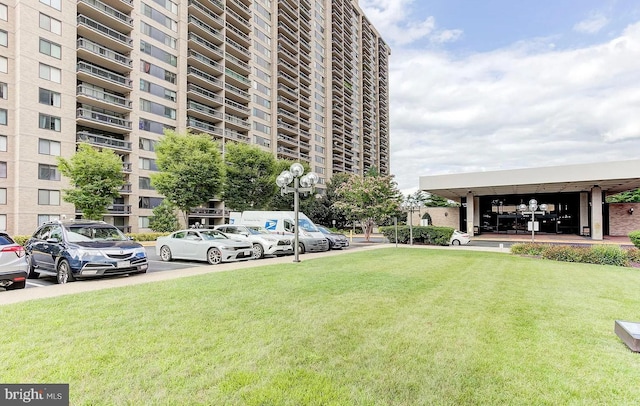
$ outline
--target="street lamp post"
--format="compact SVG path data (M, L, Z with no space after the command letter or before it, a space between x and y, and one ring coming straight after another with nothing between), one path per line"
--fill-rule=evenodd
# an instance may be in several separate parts
M313 192L314 185L318 182L319 178L317 174L313 172L304 175L304 167L299 163L293 163L288 170L283 171L276 179L276 183L280 188L281 194L292 193L294 194L294 211L295 215L294 236L294 262L300 262L299 257L299 193ZM293 180L293 187L289 186Z
M541 204L539 206L537 200L531 199L528 206L524 204L520 204L519 207L523 215L531 214L530 229L531 230L532 242L535 242L535 214L544 214L547 209L547 204ZM539 209L541 211L535 211ZM529 209L529 211L525 210Z

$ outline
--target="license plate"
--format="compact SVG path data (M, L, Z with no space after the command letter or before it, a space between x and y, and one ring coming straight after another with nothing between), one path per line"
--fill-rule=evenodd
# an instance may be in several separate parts
M116 267L119 268L126 268L130 267L130 261L119 261L116 263Z

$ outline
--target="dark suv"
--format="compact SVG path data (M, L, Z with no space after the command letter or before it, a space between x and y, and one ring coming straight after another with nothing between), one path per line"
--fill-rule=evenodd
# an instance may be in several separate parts
M145 249L138 243L131 240L114 226L103 222L80 220L74 221L58 221L46 223L39 227L25 245L26 254L29 272L29 278L36 278L41 274L56 276L57 282L62 283L72 282L77 278L82 278L135 273L146 273L148 266L148 261Z

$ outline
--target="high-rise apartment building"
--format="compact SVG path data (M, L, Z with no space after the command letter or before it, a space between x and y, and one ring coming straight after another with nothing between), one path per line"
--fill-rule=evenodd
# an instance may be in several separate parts
M57 168L56 156L72 157L78 143L85 142L99 148L109 148L121 156L126 184L104 218L129 233L148 229L148 217L163 198L150 185L150 176L156 169L154 148L166 128L208 134L223 146L228 142L253 143L281 158L307 162L320 176L320 189L333 174L344 172L362 174L374 167L384 174L389 174L388 47L364 15L355 0L187 0L0 0L0 228L15 234L30 234L41 222L76 215L74 207L62 199L62 189L70 187ZM210 225L225 221L224 203L212 201L209 207L194 209L192 218Z

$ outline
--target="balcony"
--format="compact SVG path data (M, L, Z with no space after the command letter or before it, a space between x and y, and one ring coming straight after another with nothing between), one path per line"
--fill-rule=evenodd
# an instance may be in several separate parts
M291 86L297 86L297 79L284 72L280 70L278 72L278 77L282 82L286 82L287 83Z
M205 23L201 20L194 16L190 15L188 20L190 32L198 33L197 34L205 37L209 41L221 45L224 41L224 35L220 31L213 27Z
M225 53L225 66L233 70L240 70L247 75L249 75L251 71L249 64L246 62L241 60L230 53Z
M210 106L191 100L187 100L187 113L191 116L193 116L204 120L216 122L221 122L224 116L223 113Z
M216 73L220 74L224 72L224 68L222 64L208 57L193 50L189 50L187 55L189 64L196 65L205 71L211 73L215 74Z
M187 92L188 96L192 99L197 100L205 104L210 105L221 106L224 102L224 98L221 96L197 85L193 84L187 84Z
M224 102L227 109L229 109L233 110L238 114L243 117L248 117L250 113L250 109L246 106L236 102L230 99L225 99Z
M298 105L294 102L284 97L280 96L278 96L277 101L279 106L285 107L289 107L290 111L297 111L298 109Z
M132 164L129 162L123 162L122 167L122 171L127 173L131 173L132 171Z
M231 9L238 14L241 14L248 19L250 19L252 14L250 8L239 1L237 0L228 0L227 3L227 10Z
M187 69L187 78L190 83L195 83L212 91L219 91L223 89L224 83L222 80L216 77L198 69L190 65Z
M224 22L220 15L216 14L216 13L199 2L195 0L188 0L188 7L190 14L196 16L204 22L209 25L215 28L222 29L224 26Z
M241 103L247 103L250 101L250 97L249 93L226 82L225 87L226 91L225 96Z
M80 61L77 64L77 78L80 80L99 85L100 87L122 93L129 93L132 89L132 82L128 77L86 62Z
M295 31L283 23L282 22L278 22L278 26L277 24L279 34L283 34L289 37L292 41L297 41L298 37L298 36Z
M89 40L85 38L78 38L77 43L77 57L100 66L122 74L130 72L132 69L132 61L128 56L121 54Z
M112 7L126 14L130 13L134 8L133 0L104 0L105 4L107 4Z
M113 204L107 207L107 212L108 214L113 216L118 215L127 215L131 214L131 205L125 204Z
M119 113L125 113L131 111L132 107L132 103L130 99L122 96L104 91L91 86L88 86L84 84L79 84L76 89L77 100L81 103L88 103L103 108L110 109Z
M114 112L106 110L94 109L87 105L76 109L76 116L78 124L106 131L121 133L129 133L132 129L132 121L127 119L124 115Z
M132 184L130 183L126 183L118 190L120 194L131 194L132 192Z
M203 132L221 137L223 129L217 126L212 123L194 118L187 115L187 128L190 130L196 130L191 132L199 133Z
M298 128L292 125L282 122L278 122L277 127L278 129L293 135L297 135L298 131Z
M239 58L244 58L245 62L251 59L251 55L247 47L241 45L227 36L225 40L228 46L226 48L227 52Z
M190 217L218 218L227 217L231 214L229 210L215 208L199 207L197 208L191 208L189 215Z
M128 33L133 30L133 19L129 15L110 6L99 0L77 0L77 12L97 21L100 21L121 32Z
M227 75L226 82L237 85L241 88L248 89L251 87L251 82L248 77L240 74L228 68L225 68L225 74Z
M283 120L288 121L293 123L297 123L299 119L297 115L290 112L281 108L278 108L277 112L278 114L279 120Z
M227 31L226 32L227 37L233 37L236 41L240 41L244 44L243 46L249 47L251 44L251 40L249 36L249 35L238 29L228 22L226 24Z
M240 15L231 8L227 7L226 12L227 21L229 21L229 17L232 17L232 21L235 20L236 24L233 25L240 30L246 33L250 33L252 29L249 19Z
M207 7L212 9L213 10L221 13L224 12L225 8L224 1L216 0L207 0L206 3L207 3Z
M124 140L106 136L91 133L84 131L76 133L76 143L85 142L98 147L104 147L121 151L125 151L129 152L132 151L132 143ZM123 165L123 170L127 171L126 169Z
M121 53L129 53L133 48L133 42L132 38L116 30L87 17L83 15L77 15L77 31L78 35L86 38L92 41L103 45L108 48Z
M285 85L280 83L277 88L279 94L287 94L291 96L296 100L298 96L298 92L296 90Z
M278 58L277 63L278 61L278 70L286 70L289 74L296 75L297 75L299 71L296 66L284 60L285 59Z
M245 119L240 118L233 115L226 114L224 115L225 119L225 126L230 126L228 125L234 126L238 128L242 131L245 131L250 129L251 128L251 124Z
M243 142L249 142L249 137L245 134L229 129L225 129L225 137L231 139Z
M211 42L201 37L194 33L189 33L188 37L190 49L198 49L200 53L201 51L208 55L212 54L221 58L224 56L224 52L222 48Z

